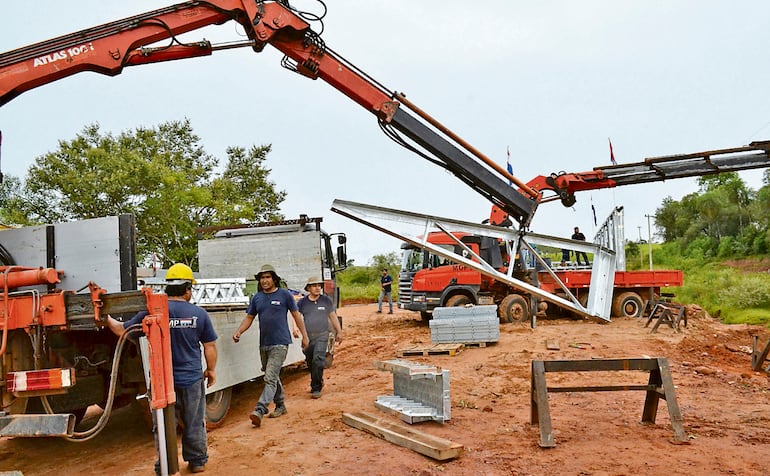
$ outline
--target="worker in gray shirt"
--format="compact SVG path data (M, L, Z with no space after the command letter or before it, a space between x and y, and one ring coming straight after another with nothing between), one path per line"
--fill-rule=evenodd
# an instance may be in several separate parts
M309 339L309 344L304 350L308 367L311 373L311 398L320 398L323 385L323 375L326 362L326 355L330 331L335 332L335 340L338 345L342 340L342 332L334 304L328 296L322 294L323 280L316 277L310 277L307 282L304 289L309 293L298 302L298 308L303 317L305 326Z

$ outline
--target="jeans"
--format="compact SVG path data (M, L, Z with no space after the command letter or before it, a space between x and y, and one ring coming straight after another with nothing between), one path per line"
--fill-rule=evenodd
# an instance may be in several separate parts
M378 298L378 311L381 312L382 310L382 303L384 298L387 297L389 306L389 310L391 313L393 309L392 300L392 292L387 292L383 290L381 290L381 291Z
M575 252L576 256L576 260L579 266L581 264L581 260L580 258L582 257L586 265L590 264L589 263L588 257L586 252L578 251Z
M206 406L205 393L205 381L202 379L188 387L179 387L175 386L176 400L175 410L177 421L181 421L183 427L182 434L182 453L183 459L193 466L203 466L208 462L207 447L207 436L205 422L205 410ZM160 474L160 461L155 461L156 474ZM159 444L157 440L157 432L155 432L156 448ZM153 420L156 415L153 411Z
M329 338L329 332L322 332L324 333L312 334L309 337L309 346L303 350L306 358L306 362L311 373L311 392L321 391L323 386L323 374L325 366L326 354Z
M276 345L260 347L260 354L262 365L262 370L265 372L263 377L264 383L264 388L256 405L255 410L265 415L269 412L268 406L273 400L277 408L284 405L284 390L280 378L280 373L283 363L286 358L288 351L288 345Z

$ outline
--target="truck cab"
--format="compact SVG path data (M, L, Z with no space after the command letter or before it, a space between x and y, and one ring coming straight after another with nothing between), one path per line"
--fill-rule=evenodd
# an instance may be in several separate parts
M407 243L403 243L402 266L399 275L399 308L420 312L422 319L429 320L435 307L448 307L469 304L494 304L498 285L495 280L484 275L475 270ZM500 271L506 271L509 264L509 260L505 244L498 240L467 233L456 232L451 235L474 253L482 258ZM449 236L439 232L433 232L428 235L429 242L456 254L476 260L472 255ZM519 272L523 270L518 262L515 271Z

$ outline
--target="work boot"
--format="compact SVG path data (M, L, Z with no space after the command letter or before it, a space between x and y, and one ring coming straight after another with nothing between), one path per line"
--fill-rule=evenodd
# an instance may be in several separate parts
M254 410L249 416L250 419L254 427L260 427L263 416L262 412L258 411L260 410Z
M312 391L311 394L311 398L316 399L320 398L321 396L321 391L319 390L315 391Z
M269 418L276 418L288 413L287 409L284 404L280 406L276 407L273 412L268 415Z
M189 464L189 471L192 473L197 473L204 472L205 470L205 465L203 465Z

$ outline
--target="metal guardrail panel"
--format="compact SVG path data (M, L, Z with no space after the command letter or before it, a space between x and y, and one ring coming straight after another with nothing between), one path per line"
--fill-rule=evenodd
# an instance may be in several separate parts
M411 423L430 419L438 422L443 423L451 418L451 403L449 393L449 371L439 369L435 367L399 359L375 362L375 367L381 370L391 371L393 375L394 396L377 396L376 406L381 409L386 409L398 414L402 420Z
M606 296L589 299L590 306L586 308L568 291L568 300L501 272L478 256L458 254L439 246L426 242L429 232L435 229L448 234L452 232L465 232L515 243L521 241L529 246L527 242L588 252L595 255L592 271L614 277L614 259L609 258L614 252L593 243L518 231L514 229L471 223L449 218L440 217L340 200L334 200L331 210L346 217L442 257L480 272L510 286L583 316L609 322L610 306L604 302L611 302L613 286L611 282L605 287L589 291L595 293L605 292ZM547 268L554 280L562 285L563 290L568 289L551 270Z

